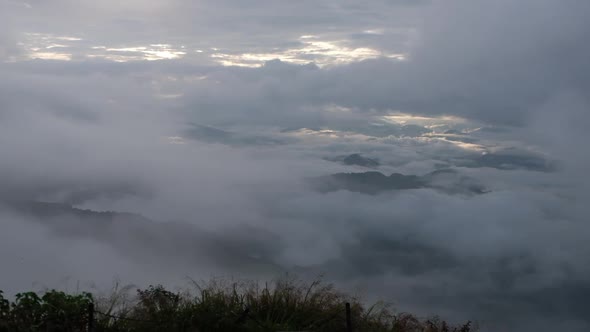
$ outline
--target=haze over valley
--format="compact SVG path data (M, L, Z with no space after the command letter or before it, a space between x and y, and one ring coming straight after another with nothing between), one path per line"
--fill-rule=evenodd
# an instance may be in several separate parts
M174 290L194 280L216 277L266 280L289 273L309 280L318 276L370 301L393 300L395 309L423 316L436 314L454 321L478 321L483 331L590 331L590 310L585 302L590 294L590 181L587 173L590 168L590 44L590 2L575 0L444 0L188 1L0 0L0 288L8 295L45 288L107 290L116 282L144 286L161 283Z

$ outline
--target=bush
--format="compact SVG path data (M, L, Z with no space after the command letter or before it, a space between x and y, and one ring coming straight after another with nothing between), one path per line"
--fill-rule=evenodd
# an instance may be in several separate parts
M92 295L88 293L84 293L76 295L71 295L58 291L53 290L45 292L41 297L34 292L20 293L15 296L15 301L11 303L3 297L2 291L0 294L0 332L29 332L42 331L46 332L77 331L86 331L88 319L88 310L89 304L93 302Z
M134 297L127 296L131 287L118 288L118 284L109 296L95 298L90 294L69 295L62 292L50 291L40 297L35 293L18 294L12 304L0 295L0 332L50 332L54 331L69 332L87 331L89 303L95 303L96 309L94 327L96 332L139 332L174 331L180 332L269 331L311 331L340 332L345 330L345 304L350 302L354 331L397 332L473 332L470 322L456 328L439 319L421 320L410 314L395 314L387 303L378 303L368 308L358 299L338 291L331 285L318 281L307 283L291 279L282 279L269 284L262 285L252 282L230 282L222 280L214 280L202 285L194 282L195 290L175 293L167 290L161 285L151 286L143 290L138 290Z

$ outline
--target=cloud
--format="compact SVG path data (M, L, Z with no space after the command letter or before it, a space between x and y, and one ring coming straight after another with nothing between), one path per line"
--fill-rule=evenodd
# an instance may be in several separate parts
M377 46L370 47L361 39L352 37L355 33L363 31L374 31L388 27L382 34L394 36L409 25L406 14L425 4L422 0L408 7L407 1L388 1L376 0L361 6L349 2L335 1L324 1L320 3L309 1L293 3L285 1L251 1L247 5L234 1L201 1L197 3L183 0L166 1L130 1L123 3L115 1L104 1L100 3L88 1L53 0L49 1L30 1L28 8L11 6L11 13L19 15L19 20L11 24L21 33L41 33L51 38L45 39L36 38L27 42L28 53L40 53L34 49L47 47L54 43L49 41L65 36L79 38L75 41L61 39L61 45L67 46L75 57L104 57L121 61L138 60L130 56L122 58L111 52L104 53L99 47L110 49L136 49L164 44L169 45L167 52L200 63L209 63L231 58L244 58L251 54L261 59L266 55L273 55L296 61L315 60L328 63L345 61L350 57L346 51L353 50L358 53L353 59L381 53ZM393 53L403 48L404 36L399 36L398 46L384 53ZM319 35L320 39L311 43L299 39L307 35ZM396 18L396 26L390 30L392 16ZM66 50L53 49L50 53L61 53ZM331 50L322 49L327 44ZM382 14L389 13L387 17Z
M449 3L438 2L424 18L427 22L407 61L378 60L293 76L286 76L276 72L270 73L270 68L259 72L282 82L281 90L276 91L276 86L255 86L261 90L256 102L270 95L285 108L296 102L299 106L306 103L334 104L359 109L398 110L421 114L448 114L501 124L524 125L528 116L555 95L572 90L581 91L587 86L586 61L589 50L583 41L588 29L582 14L588 10L585 3L574 1L567 6L548 1L482 5L461 1ZM240 76L233 76L232 86L227 90L234 91L238 88L252 90L248 76L242 84ZM549 22L568 22L563 28L555 29ZM227 82L221 81L221 90Z
M2 201L50 201L98 211L132 212L143 216L114 214L115 218L82 217L66 208L54 218L40 218L2 207L1 260L9 269L8 281L11 291L26 290L33 281L55 286L64 276L105 285L116 275L130 282L180 284L186 275L201 277L216 274L268 277L287 270L310 276L322 272L341 285L364 288L369 297L393 298L401 310L483 320L489 330L515 330L542 321L538 330L561 328L583 331L589 324L584 304L590 272L584 263L588 256L588 157L588 89L587 2L577 1L406 1L308 1L292 2L258 1L247 4L239 1L100 2L62 1L28 1L29 6L1 5L0 60L0 176ZM378 172L424 175L438 168L450 168L491 188L491 193L465 197L423 188L367 195L342 191L321 194L307 189L305 178L366 170L325 160L355 153L379 160ZM220 65L223 57L263 66L248 68ZM89 260L102 262L100 268L86 268ZM374 50L369 60L359 50ZM387 58L392 54L405 54L403 59ZM555 160L560 167L542 167ZM162 60L145 61L152 55Z
M435 313L447 307L449 316L490 319L505 312L501 309L509 304L519 316L536 312L535 299L544 299L557 284L563 290L579 287L572 283L589 275L581 263L588 252L585 239L589 228L582 221L587 210L570 197L570 177L557 173L471 169L462 171L493 187L494 192L475 198L456 198L425 189L375 196L341 192L320 195L304 188L302 179L355 169L323 160L326 156L365 151L380 158L383 172L400 171L407 174L426 174L439 159L464 155L463 148L430 137L381 137L336 131L336 135L304 135L281 146L235 148L186 140L184 144L171 144L168 137L182 136L188 122L199 118L175 99L158 99L162 86L150 83L164 81L176 67L150 67L99 63L40 66L37 62L26 69L11 65L3 79L2 141L2 162L3 196L13 198L71 202L85 208L142 213L163 226L140 224L127 228L122 221L113 225L102 238L83 226L88 220L72 218L57 224L41 224L26 217L3 216L7 237L18 238L29 234L52 234L33 237L35 245L43 247L56 258L37 258L31 244L4 244L22 253L29 265L15 270L14 279L26 270L36 277L26 282L46 280L49 285L66 276L105 285L116 275L136 283L160 281L179 284L186 275L205 277L211 273L253 275L293 270L303 274L325 272L330 279L343 283L361 283L389 278L399 283L386 287L367 291L396 299L402 308L413 308L422 313ZM347 122L353 132L363 112L333 116L322 107L309 110L313 116L324 116L326 126ZM105 265L99 274L78 273L87 257L104 257ZM216 76L229 71L221 67L201 73L211 77L196 83L214 91ZM584 103L570 96L547 105L547 109L577 105L582 113ZM280 113L273 119L254 119L245 127L290 123ZM555 311L550 319L556 324L568 319L582 319L575 312ZM236 264L245 251L267 268ZM557 136L567 128L575 140L586 135L569 127L581 123L577 121L554 129ZM80 256L60 255L63 244L73 242ZM324 69L280 66L272 72L308 70L313 73ZM62 269L60 273L49 272L37 261L53 262ZM156 250L132 236L142 230ZM293 133L268 130L269 137L288 137ZM576 305L576 297L563 297L560 306ZM187 243L181 254L172 255L174 244ZM241 75L255 75L265 68L237 71ZM483 299L495 299L491 316L484 315L490 307ZM200 256L218 257L220 264L210 264ZM222 109L230 127L233 109ZM306 114L295 114L306 125L311 123ZM548 128L546 120L539 118L537 129ZM169 221L180 221L191 226L190 231ZM168 268L154 272L153 262ZM12 289L26 287L24 277ZM407 285L412 291L395 291L401 285ZM569 159L569 152L563 151L559 159ZM199 267L185 269L197 260ZM533 190L543 182L543 192ZM250 116L261 117L255 110ZM569 138L558 146L574 140Z

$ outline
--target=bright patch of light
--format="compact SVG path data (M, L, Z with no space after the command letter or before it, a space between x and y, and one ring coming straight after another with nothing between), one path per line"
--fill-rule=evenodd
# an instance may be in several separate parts
M60 36L51 34L33 33L24 33L24 40L20 41L19 44L25 51L25 55L24 59L60 60L61 61L70 61L73 56L70 51L64 51L71 47L70 43L80 42L83 39L71 36Z
M392 54L385 57L389 58L394 59L402 61L407 59L407 55L401 54Z
M33 52L28 54L29 58L34 59L50 60L69 61L73 58L71 54L62 53L46 52Z
M328 112L339 113L350 113L353 111L349 108L337 105L331 105L327 107L324 109Z
M363 31L363 33L367 34L378 35L382 35L384 34L384 30L382 29L371 29Z
M336 138L341 137L341 133L337 131L333 130L325 129L315 130L306 128L302 128L302 129L297 130L290 133L288 134L298 137L317 137L332 138Z
M184 144L186 143L184 139L182 137L176 136L170 136L172 137L167 137L168 142L171 144Z
M470 143L463 142L444 139L441 140L445 140L444 141L454 145L465 150L475 151L478 152L482 152L482 153L486 151L486 147L481 145Z
M374 138L366 135L350 131L341 131L329 129L320 129L316 130L307 128L304 128L284 134L287 135L292 136L310 143L313 142L319 143L340 142L365 142Z
M156 98L163 99L176 99L180 98L185 94L178 93L176 94L158 94L157 93Z
M410 114L402 113L397 113L392 115L383 116L382 119L390 123L406 125L411 124L420 125L434 128L442 125L455 124L465 123L467 121L462 118L454 116L439 116L435 117L419 116Z
M145 60L149 61L178 59L186 55L186 52L175 48L167 44L152 44L147 46L112 48L106 48L103 57L110 60L122 62L137 60Z
M58 36L54 38L57 40L68 41L82 41L83 39L76 37L62 36Z
M59 44L52 44L48 46L47 45L46 49L61 48L65 48L69 47L67 45Z
M72 53L80 54L81 56L89 58L100 58L118 62L169 60L181 58L187 54L186 46L182 45L178 47L169 44L157 43L145 45L134 46L112 47L101 45L88 45L88 41L86 41L81 38L73 36L62 36L50 34L38 33L24 33L25 38L20 42L20 46L26 51L26 59L66 60L71 60L73 56Z
M297 64L303 64L314 63L321 67L325 66L345 64L370 59L382 57L394 58L401 60L405 59L405 54L387 54L375 49L364 47L353 48L347 45L349 41L343 40L321 40L320 37L313 35L305 35L298 38L302 46L275 52L257 53L228 53L218 52L211 55L214 60L220 64L226 66L233 66L256 67L262 66L265 62L277 59L285 62Z

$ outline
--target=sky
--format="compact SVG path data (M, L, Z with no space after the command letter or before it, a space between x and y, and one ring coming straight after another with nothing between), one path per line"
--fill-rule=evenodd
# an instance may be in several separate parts
M583 0L369 0L365 1L201 0L102 0L0 0L0 267L0 288L9 294L48 287L107 289L115 280L138 285L161 283L175 287L186 285L187 279L217 276L264 279L291 272L304 278L319 276L365 298L393 301L396 309L426 316L436 314L458 321L477 320L484 331L587 331L590 327L586 298L590 295L589 191L590 64L589 25L590 2ZM349 191L317 192L309 184L329 174L374 171L422 176L441 169L453 169L455 176L439 185L477 183L487 188L485 195L471 195L432 188L390 191L372 195ZM65 211L47 218L14 209L15 202L59 202L80 209L121 212L106 225L86 216ZM357 153L380 162L375 169L340 163L344 156Z

